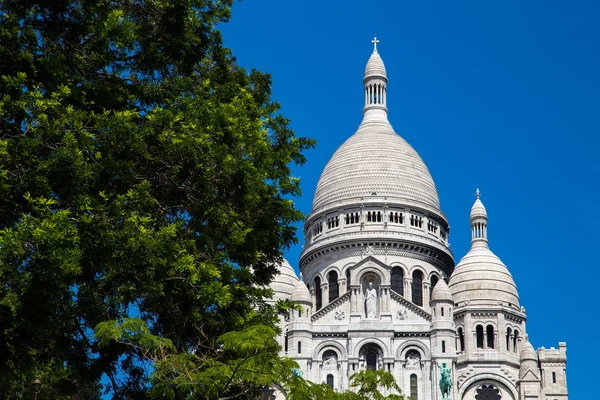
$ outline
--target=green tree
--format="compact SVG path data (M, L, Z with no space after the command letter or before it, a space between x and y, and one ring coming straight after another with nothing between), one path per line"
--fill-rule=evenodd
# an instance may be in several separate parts
M251 397L267 380L247 369L248 364L289 373L292 363L276 357L277 347L272 341L278 309L264 303L283 248L295 242L295 224L302 216L289 197L300 195L299 180L291 175L290 165L304 163L303 152L314 144L311 140L295 136L270 94L270 75L238 67L230 51L224 47L216 25L229 19L232 0L0 0L0 397L10 399L31 393L30 384L38 375L43 383L39 399L98 399L107 389L115 398L144 399L152 393L177 398ZM187 386L184 371L198 366L206 374ZM257 348L252 338L259 340L263 355L251 353ZM237 374L224 373L233 367Z

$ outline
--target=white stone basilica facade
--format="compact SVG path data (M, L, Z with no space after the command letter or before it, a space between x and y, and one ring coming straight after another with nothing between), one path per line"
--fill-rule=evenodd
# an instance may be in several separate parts
M471 249L456 265L449 247L449 225L440 205L435 185L429 170L417 152L394 131L388 120L386 104L388 80L384 64L376 48L367 63L364 75L364 118L355 134L337 149L322 172L304 228L305 244L299 267L303 279L299 280L291 266L285 262L272 285L276 299L292 299L304 308L281 318L283 354L298 361L305 379L327 383L337 390L348 390L350 375L365 368L391 370L404 394L416 400L441 400L439 368L444 362L452 371L451 400L567 400L566 375L566 344L561 342L556 348L534 350L526 336L526 311L520 304L516 285L508 269L488 247L487 214L478 193L470 214L472 233Z

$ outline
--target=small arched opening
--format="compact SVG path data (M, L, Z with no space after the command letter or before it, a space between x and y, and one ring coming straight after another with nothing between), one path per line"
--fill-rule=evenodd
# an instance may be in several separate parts
M331 271L328 275L329 298L329 302L331 302L337 298L339 297L339 290L338 277L337 272L333 271Z
M482 325L477 325L476 328L476 345L478 349L483 349L484 347L484 329Z
M403 285L404 276L403 275L403 271L401 267L392 267L391 278L391 289L402 296L404 296Z
M314 278L314 282L315 300L315 306L316 310L319 310L322 306L322 296L321 281L319 277Z
M487 348L490 349L494 349L494 328L492 325L488 325L486 328L487 344Z
M422 286L423 280L423 273L418 270L413 272L412 291L412 302L419 306L423 306L423 293L422 289L423 285Z

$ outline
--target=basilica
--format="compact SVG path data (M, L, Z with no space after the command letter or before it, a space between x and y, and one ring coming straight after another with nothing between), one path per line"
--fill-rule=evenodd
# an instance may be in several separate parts
M528 340L525 308L520 304L517 287L507 267L490 249L488 238L488 216L478 189L469 216L472 231L471 248L456 265L449 244L449 222L441 208L435 184L429 170L415 149L395 132L388 120L387 97L387 72L374 39L374 49L365 67L363 120L356 132L337 149L323 170L315 191L312 208L304 224L305 245L300 260L300 279L288 263L284 262L271 286L277 299L290 299L303 307L280 317L282 354L295 359L300 366L303 377L314 382L324 382L339 391L350 389L350 375L365 369L382 369L391 372L405 395L415 400L535 400L566 400L566 343L559 342L558 347L534 349ZM447 392L443 394L440 388L443 374L449 375Z

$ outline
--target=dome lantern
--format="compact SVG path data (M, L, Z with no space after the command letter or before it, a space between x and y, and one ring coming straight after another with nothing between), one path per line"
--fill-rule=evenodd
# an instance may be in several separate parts
M368 61L365 69L363 82L364 86L365 105L363 111L365 121L370 120L380 120L387 121L387 75L384 63L378 52L377 47L379 41L376 37L371 41L374 45L373 52Z
M479 246L488 247L487 228L488 217L486 209L480 199L481 195L479 189L476 189L476 200L471 209L470 218L472 237L472 247Z

